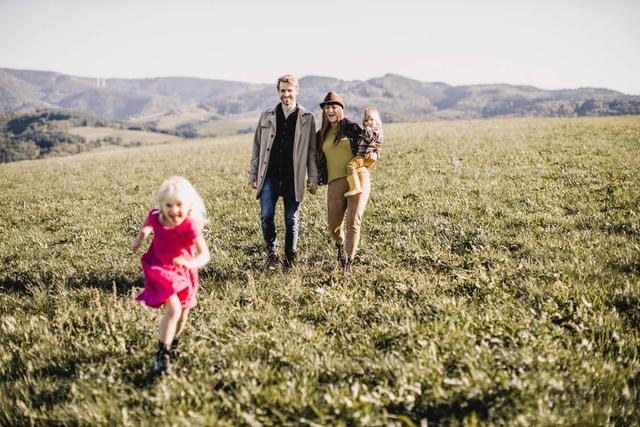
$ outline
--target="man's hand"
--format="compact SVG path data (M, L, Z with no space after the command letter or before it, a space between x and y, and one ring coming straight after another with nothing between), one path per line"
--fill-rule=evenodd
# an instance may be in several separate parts
M250 180L249 183L250 187L255 190L256 188L257 190L257 179L252 179L254 180Z

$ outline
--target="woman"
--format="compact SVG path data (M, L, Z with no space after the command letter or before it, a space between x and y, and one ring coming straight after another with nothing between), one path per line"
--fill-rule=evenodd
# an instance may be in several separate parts
M370 177L369 170L365 167L357 169L361 183L362 193L347 198L344 194L349 191L347 164L358 152L359 141L363 130L358 124L344 118L344 112L345 104L337 93L329 92L320 105L322 112L322 123L317 135L318 142L319 170L319 185L328 184L327 197L327 209L329 233L336 244L338 255L338 260L346 273L350 273L360 238L360 229L363 215L370 193Z

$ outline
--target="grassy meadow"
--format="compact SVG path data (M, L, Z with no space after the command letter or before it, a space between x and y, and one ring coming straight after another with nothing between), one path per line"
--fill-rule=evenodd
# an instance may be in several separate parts
M259 206L246 182L252 135L193 140L0 165L0 263L0 425L219 426L640 426L640 195L640 117L522 119L385 125L383 156L373 170L373 191L364 219L362 239L352 275L346 277L337 266L335 250L325 229L325 187L302 203L297 266L291 275L261 270L265 251L259 225ZM202 270L198 306L191 313L173 375L159 378L149 375L162 313L133 300L143 287L139 255L129 249L163 179L176 174L189 178L205 200L211 220L204 233L213 258ZM279 203L278 226L282 237L282 207Z

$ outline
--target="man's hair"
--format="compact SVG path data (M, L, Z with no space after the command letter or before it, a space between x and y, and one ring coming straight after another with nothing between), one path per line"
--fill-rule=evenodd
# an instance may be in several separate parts
M299 88L299 83L297 78L291 75L287 74L279 78L277 82L277 89L279 90L280 83L282 82L294 85L298 90Z

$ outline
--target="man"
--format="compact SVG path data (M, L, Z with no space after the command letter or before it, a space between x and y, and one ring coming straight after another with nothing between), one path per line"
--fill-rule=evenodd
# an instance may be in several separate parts
M256 196L260 202L262 232L268 253L264 268L273 271L279 263L280 255L274 218L277 199L282 196L284 205L285 239L283 264L285 273L289 272L295 260L298 232L299 208L304 196L305 175L308 175L307 188L311 194L315 194L318 188L315 115L295 102L300 88L298 81L294 76L286 75L278 79L277 88L281 102L277 106L264 110L261 114L255 133L249 172L249 185L257 191Z

